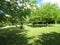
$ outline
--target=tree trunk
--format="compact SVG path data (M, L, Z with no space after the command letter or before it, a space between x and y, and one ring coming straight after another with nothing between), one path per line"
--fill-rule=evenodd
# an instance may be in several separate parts
M21 29L25 28L23 27L23 23L21 21L20 29Z
M57 20L55 20L55 24L57 24Z
M48 26L48 21L46 24L47 28Z
M46 25L48 28L48 18L46 18Z

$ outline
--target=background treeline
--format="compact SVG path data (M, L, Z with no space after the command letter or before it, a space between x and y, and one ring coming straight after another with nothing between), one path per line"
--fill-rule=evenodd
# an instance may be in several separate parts
M58 4L52 4L48 3L41 5L39 6L41 7L37 6L37 4L36 0L31 2L31 1L28 0L24 1L26 0L21 1L17 1L15 0L11 1L1 0L0 3L1 3L0 8L0 25L3 25L1 24L6 25L15 25L19 24L23 25L23 23L27 23L28 25L28 23L37 24L57 24L58 23L59 25L60 21L60 8L56 5ZM3 2L3 3L2 4L2 2ZM19 4L20 3L22 4Z
M37 10L33 10L29 18L31 22L42 24L47 24L45 23L53 24L60 23L60 8L57 8L59 7L55 4L52 4L48 3L46 4L45 4L41 6L38 8L35 9Z

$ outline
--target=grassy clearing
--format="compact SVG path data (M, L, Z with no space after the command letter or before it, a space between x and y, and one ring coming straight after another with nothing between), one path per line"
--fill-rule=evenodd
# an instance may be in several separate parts
M31 38L28 40L29 45L31 43L32 43L36 42L35 41L40 39L39 36L45 34L54 32L59 33L60 33L60 25L58 24L54 25L52 26L54 27L36 27L32 28L34 27L25 26L25 29L28 30L27 35L26 36ZM47 35L47 37L48 37L48 36ZM58 41L57 40L57 42L58 42ZM34 43L34 45L35 45L35 44Z
M0 41L0 45L4 45L5 44L5 45L15 45L18 44L18 45L48 45L51 44L51 45L58 45L58 44L60 45L59 41L60 42L60 25L57 24L56 25L53 25L53 27L35 27L33 28L33 27L29 27L30 26L24 25L24 28L26 29L22 30L20 28L12 27L9 28L7 27L7 28L0 29L0 40L2 40ZM49 43L47 44L47 42ZM54 41L54 42L53 41ZM52 43L53 42L53 43Z
M25 29L28 30L27 35L28 37L32 36L36 36L44 33L56 32L60 33L60 29L59 25L55 25L54 27L34 27L36 28L30 27L25 25Z

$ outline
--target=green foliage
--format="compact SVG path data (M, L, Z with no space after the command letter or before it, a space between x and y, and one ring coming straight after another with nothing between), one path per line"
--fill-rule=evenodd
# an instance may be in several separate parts
M11 21L11 22L15 22L15 19L17 23L17 19L19 22L23 22L24 24L25 20L27 20L27 18L29 16L29 19L28 19L30 22L36 22L37 23L38 22L46 23L47 22L50 23L50 22L54 22L55 23L55 22L60 22L59 20L60 20L60 15L59 14L60 14L60 8L58 8L58 6L56 4L50 4L50 3L48 3L40 6L38 9L37 4L36 2L37 0L34 0L32 1L32 0L23 0L20 2L19 3L21 3L20 5L18 3L17 0L10 0L10 1L2 0L0 1L1 5L0 5L0 10L2 10L4 14L3 16L0 16L1 17L0 23L2 20L5 20L5 14L7 14L11 16L10 20L9 17L8 18L6 18L6 21L8 19L9 21ZM36 9L33 9L34 6ZM27 6L27 5L29 5ZM28 7L28 6L30 6ZM3 3L2 3L3 2ZM32 8L32 9L31 8Z
M10 15L12 17L8 17L6 18L8 22L10 21L11 22L15 22L16 19L16 21L19 20L21 24L21 21L25 21L23 20L27 18L25 17L29 15L31 11L30 8L29 8L26 6L30 4L27 2L30 2L30 0L24 0L16 2L18 1L16 0L12 0L8 1L4 0L1 0L0 3L1 3L0 6L0 10L2 10L4 14L4 15L0 16L2 21L3 20L5 19L1 17L3 16L6 14ZM3 2L3 3L2 4L2 2ZM27 3L28 3L28 4L27 5ZM19 6L19 4L20 4L20 5ZM26 8L25 9L25 7L26 7Z
M2 22L6 21L6 16L4 14L0 14L0 22Z
M60 19L59 13L60 11L57 5L56 4L52 4L48 3L46 4L45 4L41 6L39 7L41 8L35 8L37 9L33 10L30 16L30 21L35 22L43 22L41 23L48 22L53 22L57 20L59 17Z

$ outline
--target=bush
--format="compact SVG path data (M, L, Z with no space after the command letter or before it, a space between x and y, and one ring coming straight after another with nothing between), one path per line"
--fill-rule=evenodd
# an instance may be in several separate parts
M3 27L3 25L4 24L0 23L0 27Z

